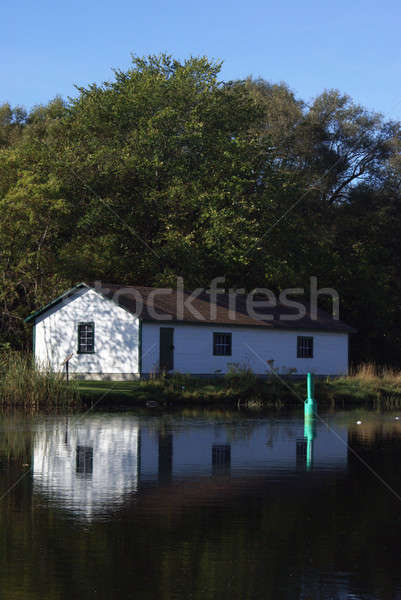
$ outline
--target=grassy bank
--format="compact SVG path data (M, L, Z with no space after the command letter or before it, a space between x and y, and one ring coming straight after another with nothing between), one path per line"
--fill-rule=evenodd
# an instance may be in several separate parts
M7 406L21 406L35 408L66 405L75 405L79 403L79 397L78 386L74 383L66 385L62 375L47 369L38 369L34 367L32 355L12 351L0 355L0 405Z
M138 381L120 382L78 381L79 392L84 399L91 401L103 401L107 403L115 401L122 401L130 403L141 404L148 402L156 402L160 404L189 405L194 404L235 404L239 402L257 402L272 406L280 405L284 399L280 382L276 379L266 381L253 377L240 377L233 378L221 377L208 380L203 378L189 377L178 374L169 377Z
M247 368L233 368L228 374L209 379L193 377L177 373L170 376L138 381L120 382L88 381L72 381L67 384L62 375L48 370L34 368L31 355L11 352L0 356L0 405L38 408L68 406L97 403L105 405L144 405L151 402L161 405L236 405L241 404L270 407L298 406L306 396L305 377L279 377L272 373L268 378L260 379ZM317 378L314 394L319 403L341 408L352 406L374 407L380 409L390 409L401 408L401 371L377 368L373 365L363 365L346 377Z
M346 377L332 378L325 381L319 382L317 389L321 391L322 396L325 400L346 406L347 404L368 405L378 408L388 409L401 408L401 371L388 368L378 367L372 364L365 364L351 371L350 375Z
M266 379L260 379L249 371L238 371L210 380L176 374L170 377L130 382L108 382L82 381L78 382L79 392L83 398L92 402L97 401L107 403L119 401L135 404L150 402L173 405L192 404L228 404L243 403L267 406L282 406L298 404L305 398L306 393L305 378L279 378L273 374ZM387 369L378 370L374 365L363 365L346 377L317 378L315 390L316 399L323 404L340 407L361 406L389 409L401 407L401 372Z

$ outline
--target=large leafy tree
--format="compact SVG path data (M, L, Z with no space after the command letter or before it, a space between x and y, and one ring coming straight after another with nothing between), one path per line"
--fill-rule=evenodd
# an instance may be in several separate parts
M91 275L101 278L149 283L167 283L175 274L185 275L191 286L209 276L209 265L217 260L216 269L220 270L228 258L219 250L235 219L241 219L248 196L254 192L258 174L254 167L258 152L256 137L249 134L250 125L260 119L260 111L242 85L221 84L217 78L220 66L209 62L205 58L191 59L181 63L165 55L146 59L133 58L133 67L127 72L116 71L114 81L80 90L79 97L72 102L56 143L53 167L74 207L76 219L76 236L65 248L64 256L74 273L81 264L82 276L87 275L88 255L96 258L90 262Z
M207 285L213 277L225 275L227 284L247 288L267 286L277 291L287 287L308 286L310 275L318 276L320 284L337 288L343 300L344 316L360 329L354 345L354 357L387 361L400 354L399 298L401 255L398 242L401 169L399 123L387 122L378 114L373 115L336 90L325 91L309 104L297 98L287 85L255 80L224 82L219 80L220 65L203 57L177 61L168 55L134 58L128 71L115 71L111 81L78 89L77 97L66 102L58 98L29 112L3 104L0 111L0 298L2 314L0 336L18 344L22 338L22 316L77 280L96 280L153 285L174 285L178 275L184 276L187 288Z

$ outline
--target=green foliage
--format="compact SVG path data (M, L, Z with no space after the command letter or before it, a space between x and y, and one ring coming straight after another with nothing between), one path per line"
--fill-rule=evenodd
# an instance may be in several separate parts
M307 105L284 84L274 84L261 80L223 82L219 79L220 65L203 57L179 61L166 55L133 58L128 71L115 71L112 81L79 89L77 98L67 101L57 98L28 112L5 104L0 110L0 338L16 347L30 347L22 317L79 280L93 280L150 285L175 285L176 276L184 276L186 288L208 285L213 277L225 275L227 286L251 288L268 286L276 292L289 287L308 287L310 275L317 276L322 287L336 287L342 300L343 317L360 330L353 340L353 360L401 361L401 319L399 307L401 262L399 209L401 177L400 126L364 109L336 90L325 91Z
M257 381L257 377L248 364L231 363L227 366L229 366L228 371L224 376L224 378L229 385L234 386L240 388L255 385Z
M303 410L303 404L306 394L306 377L272 376L266 378L258 377L246 367L235 366L223 377L197 378L177 373L171 376L138 381L120 382L79 381L74 384L83 400L98 401L103 405L127 404L128 406L143 405L149 402L155 402L155 407L187 405L191 406L222 405L252 407L297 407ZM401 408L401 372L393 369L384 369L369 364L360 366L350 376L321 378L316 380L315 395L321 407L331 406L340 408L356 406L387 410Z

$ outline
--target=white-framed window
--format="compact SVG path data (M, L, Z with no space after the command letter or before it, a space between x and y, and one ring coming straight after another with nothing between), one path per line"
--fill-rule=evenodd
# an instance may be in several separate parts
M220 356L231 356L232 352L232 333L214 332L213 335L213 355Z
M312 336L297 336L297 358L313 358L313 354L314 346L313 341L314 341Z
M78 323L78 353L81 354L90 353L94 353L95 349L94 326L94 322L87 322L83 323Z
M83 446L78 445L76 448L76 473L79 474L88 476L93 474L93 447Z

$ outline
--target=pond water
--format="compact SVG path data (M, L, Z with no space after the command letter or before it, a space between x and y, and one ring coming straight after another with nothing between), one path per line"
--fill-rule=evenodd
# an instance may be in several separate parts
M13 414L0 416L0 599L12 599L203 599L401 599L401 415L360 412L323 414L313 422L304 422L303 413L186 410L168 413L137 411L30 417Z

